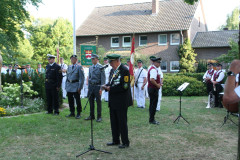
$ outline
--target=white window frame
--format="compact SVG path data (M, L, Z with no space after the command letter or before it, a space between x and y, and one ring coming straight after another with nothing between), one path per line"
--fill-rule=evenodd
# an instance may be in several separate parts
M170 71L173 72L178 72L179 70L180 69L176 70L172 70L172 62L178 62L179 63L179 61L170 61ZM179 64L179 65L180 65L181 64Z
M161 68L162 72L167 72L167 63L168 65L167 61L162 61L166 63L166 70L164 70ZM159 66L161 67L161 65Z
M147 35L140 35L139 38L139 46L147 46L147 44L143 45L141 45L141 44L140 41L141 43L141 38L142 36L146 36L147 38Z
M179 33L176 33L172 34L170 36L170 44L173 45L179 45L180 44L180 40L181 38ZM179 43L172 43L172 35L174 35L174 34L178 34L179 36Z
M131 36L123 36L122 39L122 47L127 47L131 47ZM128 46L125 45L124 42L124 38L126 37L130 37L130 45Z
M158 37L158 45L162 46L167 45L167 34L159 34ZM160 41L160 37L161 35L165 35L166 37L166 43L163 44L163 42L161 45Z
M119 46L119 45L120 40L119 40L118 45L118 46L113 46L112 39L114 38L118 38L118 39L120 38L117 36L115 37L111 37L111 41L110 44L111 42L111 47L114 48L120 47Z

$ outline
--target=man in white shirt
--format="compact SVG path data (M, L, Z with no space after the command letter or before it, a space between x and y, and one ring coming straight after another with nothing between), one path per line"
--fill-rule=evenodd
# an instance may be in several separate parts
M205 73L203 77L203 79L206 84L207 88L207 92L209 96L208 97L208 103L206 108L211 108L210 104L210 100L212 97L211 98L212 94L211 94L213 91L213 83L211 82L212 76L213 76L215 71L214 72L213 65L214 64L210 63L208 65L208 69Z
M226 103L230 104L235 103L240 101L240 86L235 87L236 74L240 73L240 60L234 60L231 64L229 69L227 81L225 87L223 99L224 103Z
M11 75L12 71L13 71L12 66L10 63L7 70L6 70L9 75Z
M64 58L62 56L60 59L60 64L59 64L61 68L63 78L62 79L62 85L63 99L67 99L66 98L67 93L65 88L66 82L66 77L67 79L66 74L68 67L64 62Z
M106 57L104 57L104 63L105 67L107 64L108 66L109 67L105 68L105 84L108 84L109 80L110 72L112 68L108 62L108 58ZM103 98L105 102L109 102L108 101L109 94L108 96L109 93L108 92L104 90L102 93L102 100Z
M7 74L7 66L4 64L3 64L1 69L1 73L6 74Z
M240 78L239 80L240 76L239 78L240 74L239 72L236 76L236 86L240 85L239 84L239 82Z
M224 76L224 72L222 70L222 65L219 63L218 62L214 75L213 75L211 80L213 84L213 88L215 97L215 107L223 107L221 106L220 106L220 102L219 93L223 91L223 88L221 84L225 83L223 82Z
M162 93L163 79L163 73L161 69L161 65L159 68L158 66L158 72L160 76L160 84L161 86L159 90L159 94L157 108L157 109L155 110L160 111L161 101L162 97Z
M138 60L137 63L138 63L138 67L135 71L134 75L135 79L135 94L137 103L137 107L140 108L145 108L145 95L144 91L146 90L144 90L147 80L147 73L145 69L143 69L142 64L142 60Z

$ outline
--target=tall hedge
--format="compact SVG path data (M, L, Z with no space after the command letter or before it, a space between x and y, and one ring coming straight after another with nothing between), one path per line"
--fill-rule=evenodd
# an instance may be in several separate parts
M207 95L206 89L206 85L201 81L195 78L183 75L169 75L169 74L164 76L164 83L162 91L163 92L163 96L178 96L179 94L179 92L177 90L178 87L185 82L186 82L190 83L188 87L183 91L183 96L203 96Z

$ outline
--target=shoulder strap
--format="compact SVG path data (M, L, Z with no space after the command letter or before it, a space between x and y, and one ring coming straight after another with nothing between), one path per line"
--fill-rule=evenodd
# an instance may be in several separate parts
M137 79L136 82L137 83L142 71L144 70L142 69L139 74Z

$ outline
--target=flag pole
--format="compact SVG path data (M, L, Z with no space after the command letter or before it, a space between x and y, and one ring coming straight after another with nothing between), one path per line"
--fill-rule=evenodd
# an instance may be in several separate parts
M73 0L73 50L74 50L73 54L76 55L76 35L75 22L75 0Z
M129 70L130 72L131 86L133 86L132 92L133 96L132 94L133 108L134 106L134 80L135 82L134 77L134 65L135 51L135 35L133 32L133 36L131 46L130 62Z

